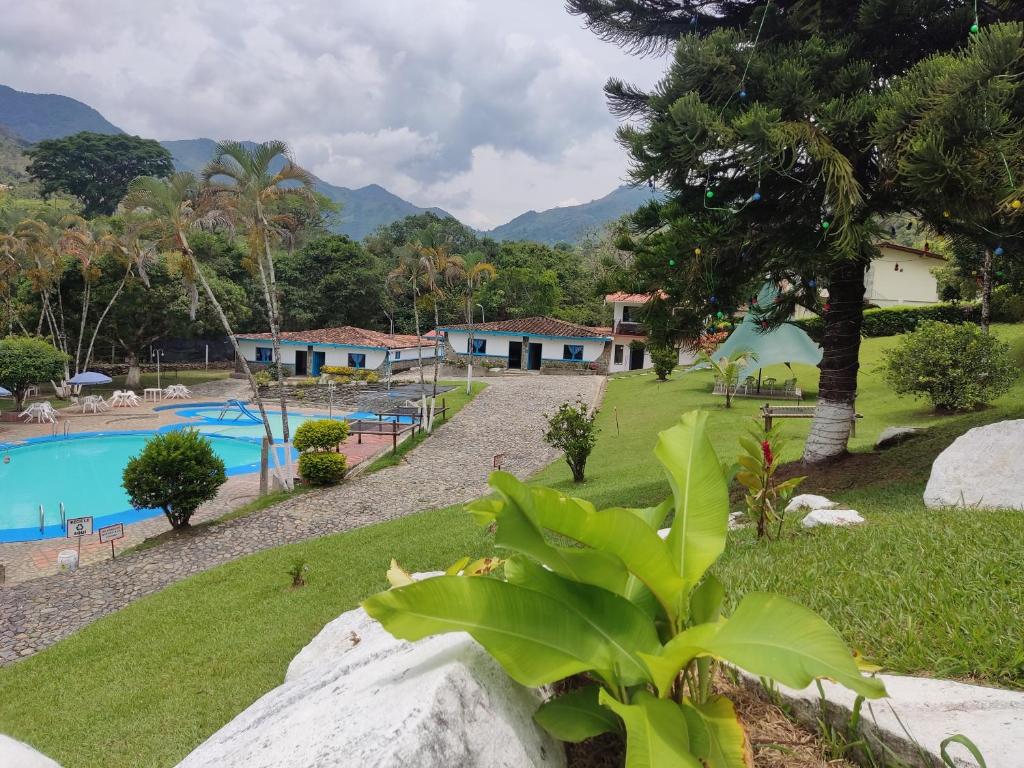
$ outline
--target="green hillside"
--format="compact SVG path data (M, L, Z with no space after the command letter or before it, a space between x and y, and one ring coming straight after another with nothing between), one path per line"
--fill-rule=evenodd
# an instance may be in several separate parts
M0 84L0 124L17 136L30 143L50 138L57 138L84 131L111 134L119 134L125 132L104 118L98 111L83 103L65 96L53 94L38 94L22 92Z

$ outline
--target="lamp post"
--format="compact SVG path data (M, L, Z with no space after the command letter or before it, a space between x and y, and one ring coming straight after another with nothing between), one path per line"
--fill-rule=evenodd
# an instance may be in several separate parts
M484 307L482 304L478 303L475 305L481 309L481 322L484 323L486 322L485 315Z
M152 350L156 360L157 388L161 388L161 376L160 363L161 357L163 353L162 349Z

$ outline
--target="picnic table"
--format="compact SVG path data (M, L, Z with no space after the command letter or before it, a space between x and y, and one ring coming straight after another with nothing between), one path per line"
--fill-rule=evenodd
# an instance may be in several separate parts
M386 418L392 418L399 420L402 418L412 418L418 421L422 418L422 414L421 407L417 405L400 405L384 411L374 413L381 422ZM447 408L446 401L443 397L439 407L435 406L434 413L434 418L443 421L446 417Z
M18 416L26 418L26 422L30 423L35 420L41 423L45 422L52 423L56 423L58 414L49 401L39 402L33 403Z
M765 431L770 430L775 419L798 418L813 418L817 406L779 405L766 404L760 408ZM864 418L862 414L855 412L851 420L851 436L856 436L856 425L857 419Z
M163 398L163 390L160 388L145 388L143 397L144 401L153 401L155 402Z
M401 423L397 421L387 421L366 419L349 420L349 434L357 434L357 443L361 444L363 434L373 435L392 436L393 450L397 451L398 437L410 431L414 434L418 427L418 423Z

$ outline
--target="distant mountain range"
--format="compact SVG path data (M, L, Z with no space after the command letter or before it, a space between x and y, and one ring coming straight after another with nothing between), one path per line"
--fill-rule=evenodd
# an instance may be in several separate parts
M125 132L108 121L95 108L63 95L25 93L0 84L0 183L12 183L18 170L23 173L24 163L17 155L23 147L44 139L61 137L82 131L116 134ZM559 242L576 242L606 223L634 210L654 196L648 189L623 186L600 198L584 204L555 208L539 212L529 211L494 229L479 233L497 240L529 240L551 244ZM425 208L409 203L376 183L356 189L338 186L317 178L317 190L343 207L332 228L357 240L397 220L429 211L441 217L452 217L448 212L436 207ZM216 143L211 139L199 138L160 142L173 156L175 167L181 170L199 171L211 158Z

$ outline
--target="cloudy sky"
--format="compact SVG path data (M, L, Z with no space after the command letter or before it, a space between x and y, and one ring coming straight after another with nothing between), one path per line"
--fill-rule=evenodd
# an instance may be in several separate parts
M202 137L252 139L283 138L292 144L298 160L330 183L354 187L376 182L418 205L438 205L480 228L497 225L524 211L583 202L604 195L622 181L626 168L625 154L614 142L615 121L607 112L601 88L611 74L649 86L665 67L657 59L638 59L596 39L555 0L254 0L243 3L221 0L34 0L7 5L0 29L0 82L23 91L63 93L88 103L125 131L159 139Z

